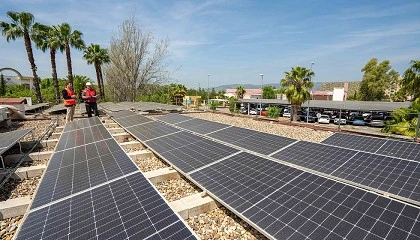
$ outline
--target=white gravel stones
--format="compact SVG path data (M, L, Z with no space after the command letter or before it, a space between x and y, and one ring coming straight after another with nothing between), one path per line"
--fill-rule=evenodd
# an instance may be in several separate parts
M200 192L201 190L188 180L185 178L181 178L179 179L175 179L167 181L157 183L155 186L158 190L166 199L169 202L178 200L184 197L192 195Z
M163 161L158 158L154 157L150 158L144 159L138 159L134 160L134 161L139 168L140 168L142 172L146 172L155 170L167 167L169 167L169 165Z
M186 115L189 116L208 120L222 123L239 127L251 129L259 131L278 135L299 140L302 140L314 142L320 142L327 138L333 134L332 132L318 130L314 130L309 128L276 124L266 121L257 121L251 118L243 117L230 116L222 114L208 113L191 113Z
M204 240L209 239L267 239L266 237L257 231L241 219L225 208L224 207L220 207L209 212L201 214L192 218L186 220L187 224L191 227L200 238Z
M23 216L17 216L19 217L15 217L7 219L0 221L0 239L9 240L11 240L13 237L19 225L21 224Z
M10 179L6 183L0 190L0 201L4 201L8 199L12 199L20 197L28 196L32 196L34 193L41 178L40 176L37 177L29 178L22 181L18 180Z

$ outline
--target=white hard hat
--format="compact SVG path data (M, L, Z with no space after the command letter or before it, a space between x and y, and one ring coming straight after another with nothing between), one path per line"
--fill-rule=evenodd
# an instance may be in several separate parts
M91 86L92 85L89 81L88 83L87 81L86 86Z

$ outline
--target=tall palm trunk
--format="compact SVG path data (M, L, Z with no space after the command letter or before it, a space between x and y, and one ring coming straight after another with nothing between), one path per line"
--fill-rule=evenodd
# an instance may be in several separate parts
M56 102L57 104L60 103L60 96L61 96L59 88L57 73L56 68L56 57L55 59L56 54L56 50L52 48L50 48L50 54L52 70L52 76L55 89L56 93Z
M103 76L102 72L101 65L99 65L99 72L101 84L102 94L101 92L102 96L100 97L104 98L105 96L105 92L104 83Z
M298 121L298 113L297 115L299 107L299 106L295 104L292 104L292 108L293 120L291 121Z
M97 78L98 85L99 89L99 94L101 98L103 97L102 86L101 76L101 72L99 71L101 71L100 64L97 62L95 62L95 67Z
M68 43L66 43L65 46L66 58L67 62L68 74L68 79L72 84L73 82L72 65L71 60L71 54L70 47Z
M42 103L43 101L40 88L40 83L39 78L36 72L37 68L35 64L35 62L32 49L31 42L29 35L29 33L25 31L24 34L24 40L26 49L31 67L32 72L34 79L33 78L34 83L36 98L37 96L37 101L38 103Z

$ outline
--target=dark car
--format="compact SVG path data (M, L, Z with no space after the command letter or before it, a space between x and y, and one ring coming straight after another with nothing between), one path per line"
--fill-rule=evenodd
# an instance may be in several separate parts
M306 112L302 112L302 114L300 116L300 121L305 122L310 122L314 123L318 121L318 119L315 112L310 111L309 114Z
M364 116L362 115L358 115L354 117L352 123L354 124L352 125L360 126L364 126L368 123L364 120Z

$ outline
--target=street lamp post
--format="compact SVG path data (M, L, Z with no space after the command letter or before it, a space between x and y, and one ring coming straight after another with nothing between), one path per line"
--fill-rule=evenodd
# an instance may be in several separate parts
M262 116L262 105L263 91L263 74L260 74L261 78L261 90L260 105L260 116Z
M308 101L307 116L306 122L308 123L309 121L309 115L310 101L312 97L311 96L311 91L310 93L310 99ZM311 62L311 66L310 69L312 73L312 67L314 64L314 62Z
M209 82L210 74L208 74L208 85L207 94L208 92L207 97L207 112L209 109L209 93L210 95Z

